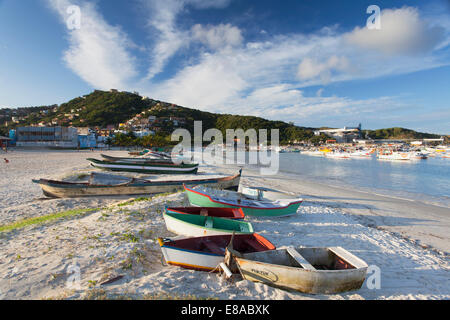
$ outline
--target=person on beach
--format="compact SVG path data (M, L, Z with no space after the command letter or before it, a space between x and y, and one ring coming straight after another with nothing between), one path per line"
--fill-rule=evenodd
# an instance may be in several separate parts
M5 163L9 163L9 160L5 158L4 159Z

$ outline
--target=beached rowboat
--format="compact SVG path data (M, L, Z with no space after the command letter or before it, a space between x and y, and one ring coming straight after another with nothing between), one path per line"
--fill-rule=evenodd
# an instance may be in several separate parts
M199 186L195 187L191 187L185 186L185 190L191 205L203 207L214 207L237 208L241 208L246 216L278 217L282 216L295 215L303 200L301 199L260 200L255 200L249 199L240 193L236 192L221 190Z
M127 161L106 161L89 158L87 160L91 162L91 165L97 168L113 171L132 172L147 173L170 174L185 174L189 173L196 174L198 170L198 164L185 164L163 163L143 163Z
M271 251L241 254L230 250L233 254L240 272L244 279L258 282L262 282L272 286L299 291L304 293L321 294L329 294L360 289L365 279L368 266L365 262L341 247L319 248L295 248L291 247L286 249L280 249Z
M199 185L203 185L225 189L237 190L240 182L241 170L238 174L226 177L182 180L153 180L141 179L98 173L91 173L87 182L69 182L44 179L34 180L32 181L40 185L44 194L49 197L63 198L95 196L132 195L164 193L173 192L184 189L183 185L194 186Z
M230 208L208 207L168 207L165 211L176 214L188 214L195 215L216 217L232 219L244 219L245 216L241 208Z
M105 159L105 161L114 162L121 162L142 163L166 163L170 164L173 163L171 159L156 157L146 157L148 156L142 157L119 157L109 156L101 153L101 157Z
M189 238L178 240L164 240L160 238L158 240L165 261L169 264L191 269L206 271L217 270L217 266L224 261L225 253L225 249L232 239L232 235L218 235L205 237ZM233 248L240 253L246 253L270 250L274 250L276 247L265 238L255 233L247 235L234 235L233 240Z
M243 221L217 217L196 215L172 213L167 211L162 214L168 230L179 235L194 237L231 234L235 233L238 234L251 234L254 232L251 223Z

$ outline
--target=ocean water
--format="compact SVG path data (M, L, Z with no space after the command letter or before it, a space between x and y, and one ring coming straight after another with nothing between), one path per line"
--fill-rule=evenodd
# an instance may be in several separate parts
M380 161L374 156L368 159L334 159L310 156L299 153L280 153L279 158L279 171L296 175L301 179L318 182L328 185L334 186L406 199L420 201L450 208L450 159L438 158L429 158L424 160L404 161Z

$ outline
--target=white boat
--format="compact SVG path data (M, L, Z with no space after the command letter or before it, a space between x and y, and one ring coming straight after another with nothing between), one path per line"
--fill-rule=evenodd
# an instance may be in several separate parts
M372 156L372 152L368 150L355 150L357 151L350 152L349 155L352 158L371 158Z
M268 240L260 235L254 233L247 235L230 235L189 238L173 240L160 238L158 239L164 259L166 263L184 268L205 271L217 270L218 265L224 261L226 249L233 238L233 248L240 253L247 253L261 251L274 250L275 246Z
M325 154L326 159L327 158L338 159L350 159L350 157L349 153L345 152L329 152Z
M311 156L316 156L320 157L324 156L324 152L317 150L313 151L303 151L300 153Z
M251 223L240 220L235 220L210 216L206 216L189 214L177 214L166 210L163 214L167 229L168 230L176 234L190 237L211 236L215 235L240 234L251 234L254 232Z
M244 196L249 199L256 200L268 200L272 201L280 199L292 199L293 195L276 190L263 187L246 186L241 183L238 191Z
M232 254L239 270L244 279L252 281L265 283L269 285L286 289L299 291L304 293L321 294L330 294L360 289L365 279L368 266L366 262L340 247L318 248L295 248L291 247L286 249L280 249L269 251L244 254L236 253L233 249L229 250Z
M403 152L388 150L382 150L377 154L377 158L380 160L400 161L407 161L412 159L411 153L409 152Z

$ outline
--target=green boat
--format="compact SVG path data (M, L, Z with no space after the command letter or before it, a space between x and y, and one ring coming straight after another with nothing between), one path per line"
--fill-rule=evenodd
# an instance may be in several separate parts
M251 223L239 220L235 220L224 218L187 214L179 214L166 211L163 214L167 229L172 232L180 235L192 237L234 234L250 234L254 233Z
M297 213L297 211L303 200L299 199L261 200L256 200L247 198L243 194L236 192L216 189L199 186L191 187L183 186L188 197L189 201L193 206L208 207L241 208L246 216L273 217L277 217L293 215Z
M130 172L146 173L169 174L196 174L198 170L198 164L191 164L157 163L143 163L127 161L119 162L121 161L106 161L89 158L86 160L90 161L92 166L98 168L105 170L115 171Z

